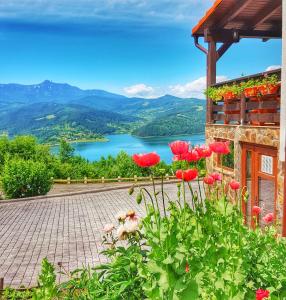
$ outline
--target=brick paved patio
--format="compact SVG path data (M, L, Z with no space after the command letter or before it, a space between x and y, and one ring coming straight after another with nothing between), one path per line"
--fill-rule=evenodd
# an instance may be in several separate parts
M64 196L46 199L29 200L10 203L0 203L0 277L4 277L5 286L19 287L23 286L35 286L37 282L37 276L40 269L42 258L47 257L49 261L55 264L61 261L66 270L73 270L84 265L95 265L106 260L100 253L104 249L101 244L102 228L107 223L116 222L114 215L120 210L135 209L141 217L144 213L143 206L138 206L133 196L128 195L127 189L117 190L69 196ZM177 190L176 184L169 184L165 188L169 195L175 195ZM57 280L64 280L63 276Z

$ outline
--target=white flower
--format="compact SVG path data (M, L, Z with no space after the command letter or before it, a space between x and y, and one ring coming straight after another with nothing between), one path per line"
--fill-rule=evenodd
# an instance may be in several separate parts
M105 233L108 233L113 232L111 231L115 228L114 224L110 223L111 224L107 224L103 227L105 228L103 229Z
M136 232L139 228L139 224L138 220L127 220L124 225L125 225L125 227L128 233L132 233Z
M119 226L117 230L118 239L121 240L125 240L127 237L128 232L126 226L125 228L125 223L123 226L123 224Z
M116 219L120 221L124 221L126 218L126 213L122 211L118 212L116 215Z

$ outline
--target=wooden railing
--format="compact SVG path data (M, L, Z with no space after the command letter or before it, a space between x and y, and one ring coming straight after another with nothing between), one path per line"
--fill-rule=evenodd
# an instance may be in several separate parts
M69 179L71 178L63 179L53 179L53 182L59 184L80 184L101 183L120 182L131 182L148 181L152 181L152 177L150 176L146 177L139 177L135 175L134 176L129 178L121 177L120 176L116 178L106 178L104 177L96 179L92 179L85 177L82 179ZM168 181L169 180L176 179L176 176L165 174L164 179ZM154 180L158 180L162 178L160 177L154 177Z
M211 123L233 124L240 125L280 125L280 89L276 94L272 95L262 96L256 98L248 98L243 94L237 99L231 103L229 103L222 101L211 103L212 118ZM212 86L217 87L224 85L230 85L234 83L237 83L251 79L260 78L275 74L280 78L281 74L281 69L272 71L261 73L228 81L221 82Z

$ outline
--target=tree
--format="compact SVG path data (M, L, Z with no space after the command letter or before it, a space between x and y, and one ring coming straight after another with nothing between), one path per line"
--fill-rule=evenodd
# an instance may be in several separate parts
M61 161L62 162L66 162L70 161L74 154L74 149L68 142L63 139L62 139L60 143L59 150L59 157Z

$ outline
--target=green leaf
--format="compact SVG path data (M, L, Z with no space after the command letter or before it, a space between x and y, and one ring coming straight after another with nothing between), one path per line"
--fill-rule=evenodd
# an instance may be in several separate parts
M190 280L192 281L189 281L187 286L185 290L184 289L182 293L180 293L180 300L194 300L198 299L199 295L198 288L198 286L195 280Z
M163 259L163 263L166 264L172 264L174 262L174 258L173 258L169 255L164 261Z

